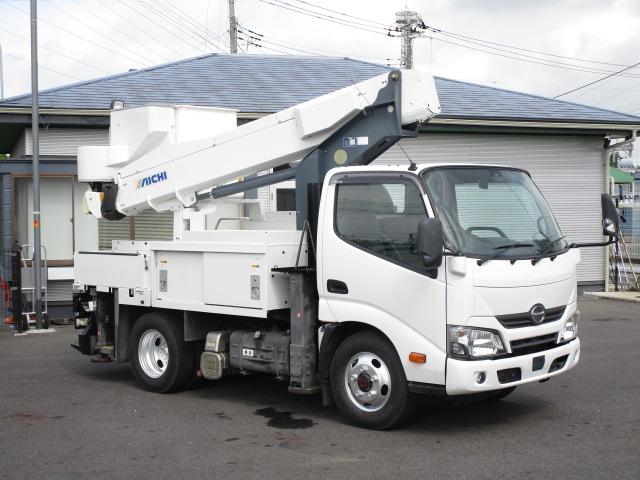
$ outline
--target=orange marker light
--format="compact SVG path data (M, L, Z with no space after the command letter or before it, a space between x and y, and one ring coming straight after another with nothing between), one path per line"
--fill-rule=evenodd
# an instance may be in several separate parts
M422 364L426 363L427 359L426 355L422 353L415 352L411 352L409 355L409 361L413 363L417 363Z

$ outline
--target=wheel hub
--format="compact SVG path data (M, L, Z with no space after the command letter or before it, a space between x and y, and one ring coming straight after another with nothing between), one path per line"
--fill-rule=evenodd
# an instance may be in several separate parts
M374 412L383 408L388 401L391 391L391 376L388 368L382 359L376 354L369 352L363 352L353 355L348 363L345 370L345 388L348 398L360 409L369 412Z
M366 373L361 373L357 378L356 382L358 387L361 391L366 392L370 391L373 384L373 383L370 376Z
M154 329L149 329L143 333L140 339L138 347L138 359L141 367L145 374L151 378L158 378L163 375L169 362L169 352L167 343L162 333Z

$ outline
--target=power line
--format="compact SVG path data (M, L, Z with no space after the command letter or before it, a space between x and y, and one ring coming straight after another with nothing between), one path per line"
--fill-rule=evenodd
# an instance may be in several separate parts
M558 98L574 92L585 88L592 85L603 81L607 79L618 75L635 67L640 65L640 62L635 64L627 67L623 69L596 80L575 88L555 96L552 98Z
M330 54L334 56L349 57L349 58L370 60L387 63L393 61L399 61L399 58L378 58L355 55L351 55L344 52L340 52L318 48L300 44L274 37L270 35L266 36L262 34L253 31L241 25L240 29L245 36L249 36L251 40L258 42L260 41L285 48L314 55L323 55ZM246 34L248 31L251 35Z
M381 35L388 35L378 31L361 27L347 23L345 23L320 16L320 14L312 14L307 12L292 8L272 2L268 0L259 0L260 2L274 6L282 9L291 11L300 14L309 16L326 21L336 24L364 31Z
M121 52L119 52L107 46L98 43L83 36L73 32L50 21L40 17L39 21L43 22L55 28L65 32L88 43L95 45L105 50L110 51L115 54L129 59L137 63L142 63L142 62ZM21 12L21 13L29 15L29 13L22 9L16 6L9 3L4 3L7 5Z
M229 45L225 38L222 38L218 35L211 35L218 42L222 43L224 48L220 48L220 45L213 45L206 33L206 26L201 24L199 21L190 15L184 10L166 0L164 0L160 6L163 5L168 9L170 8L176 14L186 23L191 25L195 34L202 38L207 43L211 44L220 51L224 50ZM160 4L160 0L153 0L155 4ZM199 33L201 31L204 33Z
M640 87L640 84L635 84L628 88L623 89L595 103L594 106L597 106L629 91L637 88Z
M339 18L332 15L327 14L310 10L306 8L291 4L284 0L274 0L276 2L298 10L302 13L303 12L314 15L321 15L321 16L334 21L346 22L353 25L356 25L373 29L379 29L385 32L389 32L390 28L389 26L378 26L364 23L357 21Z
M75 57L73 57L64 53L46 46L46 45L39 44L38 47L52 52L56 54L82 64L99 71L108 75L112 75L113 73L91 64ZM4 28L0 26L0 30L10 34L27 42L30 42L30 39L11 31Z
M517 55L517 56L534 60L541 61L552 64L555 64L583 69L588 69L592 73L612 73L612 70L604 70L599 68L557 61L520 53L496 47L492 47L483 43L470 40L463 40L451 35L445 33L441 33L448 37L453 38L456 40L466 42L486 48L506 53L512 55Z
M40 63L39 64L39 68L47 70L57 74L63 76L74 79L74 80L83 81L80 78L69 74L64 73L49 67L45 66ZM6 55L10 57L28 64L31 62L20 57L4 51L4 55Z
M295 0L300 3L301 3L320 9L324 10L344 16L349 17L367 22L381 26L387 29L391 26L390 25L361 17L330 9L307 1L301 0Z
M98 35L105 38L126 51L136 56L141 58L145 58L144 56L125 45L114 39L109 37L105 34L96 28L92 28L93 32ZM85 28L89 28L84 20L80 19L74 15L73 15L64 9L56 5L50 1L49 6L54 8L73 20L84 26ZM146 66L150 66L152 65L145 60L138 60L138 62Z
M600 61L562 55L514 46L502 43L495 42L453 32L446 30L424 25L424 28L433 32L453 37L457 37L458 41L463 40L475 42L479 42L486 48L490 48L489 45L504 47L513 50L517 50L530 53L586 63L591 63L603 65L607 65L617 67L626 67L627 65L609 62ZM389 30L389 26L380 22L362 17L355 16L347 13L321 6L305 0L294 0L300 3L306 4L313 7L324 10L344 16L353 18L374 24L384 26ZM543 61L551 61L535 57L531 58ZM287 3L282 0L274 0L280 3ZM517 55L522 55L515 52L507 52ZM601 72L607 73L605 70Z
M206 25L202 25L198 20L190 15L184 10L174 5L168 0L162 0L164 4L170 7L186 20L199 30L202 29L205 33L207 29ZM229 46L229 43L225 36L217 35L212 35L216 40L221 43L225 48ZM207 43L211 43L211 42L207 40ZM207 35L203 37L208 38Z
M164 61L169 61L169 59L162 54L154 50L144 43L140 42L126 31L111 23L108 23L109 26L135 43L141 46ZM101 22L104 22L104 18L101 18L86 7L78 0L72 0L75 4L86 12L90 15L97 19Z
M144 7L142 12L141 12L124 1L122 0L118 0L123 6L132 11L139 16L144 18L155 25L168 33L190 47L196 49L199 53L200 48L186 40L181 36L176 33L177 32L172 31L163 24L150 17L144 13ZM180 52L179 55L183 55Z
M479 45L488 48L499 50L513 55L517 55L539 61L550 63L556 63L573 67L589 69L589 73L612 73L609 71L586 66L572 64L568 64L547 59L531 56L496 48L490 46L506 47L504 48L562 59L588 63L618 67L627 67L627 65L609 62L606 62L562 55L514 46L502 43L494 42L433 27L425 25L423 25L424 28L433 32L452 37L460 41L465 41ZM380 22L362 17L354 16L337 10L333 10L304 0L294 0L300 3L306 4L316 8L332 12L342 16L355 18L367 22L379 25L385 25ZM288 4L282 0L274 0L280 3Z
M178 29L189 36L190 39L194 39L198 44L206 38L183 20L180 15L167 9L166 7L155 0L148 0L153 3L151 5L142 0L135 0L139 3L145 6L153 12L159 17L163 19L170 24L174 25ZM220 47L208 41L217 51L221 51ZM200 47L194 47L199 51L200 51Z
M426 37L428 38L432 38L437 41L484 53L520 61L530 63L568 70L576 71L586 73L603 73L598 71L594 71L585 67L585 68L580 67L576 68L568 64L564 65L553 63L549 63L545 61L537 61L499 53L455 42L436 37ZM629 77L638 78L638 75L628 75Z
M495 45L515 50L525 51L526 52L531 53L569 60L619 67L625 67L626 65L622 64L607 62L593 60L575 57L566 56L519 47L515 46L486 40L456 33L445 30L427 26L427 29L435 33L440 33L448 36L459 37L459 40L471 40L485 44L491 45Z
M147 37L153 41L158 40L144 30L140 28L140 25L137 25L127 18L127 15L121 14L115 10L116 6L114 2L112 5L108 6L101 0L96 0L104 9L116 14L119 20L127 23L132 26L133 29L143 34ZM177 50L167 43L166 43L161 46L170 50L180 58L183 54ZM145 16L140 14L135 10L129 7L125 3L125 6L135 13L142 17L147 19L149 22L154 23L152 20ZM170 34L174 34L172 32L167 30ZM181 38L175 36L179 39Z

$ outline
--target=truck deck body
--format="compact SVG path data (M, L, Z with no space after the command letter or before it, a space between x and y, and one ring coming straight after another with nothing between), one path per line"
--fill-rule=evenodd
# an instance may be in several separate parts
M416 135L416 126L440 112L431 78L408 70L378 77L234 129L229 126L230 111L212 112L212 128L232 128L205 139L177 125L181 121L201 127L207 112L175 110L114 112L111 146L79 149L81 179L93 182L85 200L90 213L112 220L150 208L174 211L174 241L114 241L112 251L76 252L74 294L78 324L86 324L75 348L101 361L130 361L137 378L146 389L162 392L184 387L193 374L213 380L229 374L255 371L289 379L292 393L322 392L325 403L335 401L343 414L353 423L374 428L390 428L403 418L412 393L451 395L482 393L499 399L521 384L549 379L574 367L579 360L576 264L581 260L578 245L566 243L543 197L526 171L495 165L369 165L373 159L400 139ZM264 216L258 202L243 195L248 189L295 178L297 211ZM256 175L284 163L291 167L275 173ZM139 135L129 130L142 121L146 126Z

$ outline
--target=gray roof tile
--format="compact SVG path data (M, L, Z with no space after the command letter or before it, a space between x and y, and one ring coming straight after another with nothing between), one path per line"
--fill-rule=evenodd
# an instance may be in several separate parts
M39 100L41 108L108 109L112 99L124 100L127 107L149 104L189 104L233 108L244 112L271 113L388 71L388 67L347 58L291 56L211 54L154 67L59 87L40 92ZM443 110L442 116L452 118L526 120L640 124L640 117L563 101L438 77L436 84ZM24 95L0 101L0 107L30 107L31 95Z

